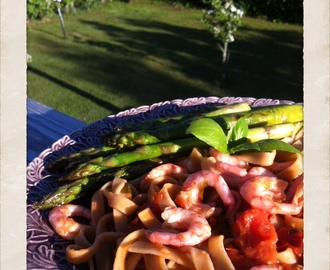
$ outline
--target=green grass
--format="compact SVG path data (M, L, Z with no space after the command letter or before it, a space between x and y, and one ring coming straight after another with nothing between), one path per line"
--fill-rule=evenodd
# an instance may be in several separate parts
M58 17L54 17L46 21L32 21L28 32L28 50L33 59L28 68L28 96L58 110L88 123L125 109L150 104L161 101L200 96L251 96L259 98L270 98L292 100L298 102L303 100L302 84L303 80L303 29L299 26L272 23L245 17L243 26L236 34L236 40L228 46L231 53L226 80L221 79L222 69L220 52L213 37L206 31L201 21L201 10L191 8L175 7L163 3L144 0L134 0L127 4L120 2L111 2L86 12L64 17L68 39L64 39Z

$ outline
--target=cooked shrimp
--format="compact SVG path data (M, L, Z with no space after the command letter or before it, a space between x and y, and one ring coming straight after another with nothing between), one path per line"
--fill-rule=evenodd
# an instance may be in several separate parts
M236 166L242 168L246 168L248 167L248 163L242 160L235 156L228 154L223 153L219 151L212 147L211 147L209 151L210 156L214 157L218 162L222 162L227 164Z
M186 169L182 167L172 163L167 163L158 166L152 169L148 174L143 177L141 182L140 183L140 187L143 191L147 191L149 188L152 182L156 180L156 179L161 181L160 182L166 178L173 178L172 180L176 179L181 180L183 181L188 175ZM179 181L174 181L177 182Z
M80 230L84 225L76 221L71 217L76 216L82 216L90 220L91 216L90 210L80 205L69 204L65 204L54 208L50 211L49 216L49 220L56 233L63 237L64 239L73 240Z
M250 179L259 176L265 176L274 177L276 178L275 174L273 173L269 170L263 167L257 166L252 168L251 168L246 176L246 178Z
M197 207L202 204L204 187L209 186L214 187L225 205L228 206L228 217L235 206L235 200L233 195L227 184L221 175L207 170L203 170L190 175L183 184L180 192L176 198L175 201L177 204L186 209L191 209Z
M154 168L149 172L145 178L148 180L150 180L163 176L173 176L177 175L179 176L183 174L185 175L187 173L186 169L182 167L172 163L167 163L158 166Z
M211 147L209 151L210 157L203 159L201 167L205 170L210 170L217 173L221 174L227 183L231 188L237 188L240 182L242 177L244 177L247 173L248 163L239 158L239 157L228 154L223 153L219 151L212 147Z
M282 215L290 214L292 215L299 214L301 210L301 207L291 203L282 203L286 198L285 192L284 192L288 185L286 181L272 177L264 176L261 176L250 179L243 184L240 189L240 193L244 200L250 204L251 206L265 211L271 214L284 214Z
M184 181L187 177L188 176L187 171L186 169L182 167L172 163L167 163L158 166L154 168L145 176L141 182L140 186L141 186L142 190L147 190L149 187L151 182L157 179L168 177L172 177L178 180Z
M237 188L242 178L243 177L247 174L247 170L246 169L236 165L234 165L220 161L217 161L216 158L211 156L212 157L206 157L201 160L201 168L204 170L208 170L222 175L228 185L232 188Z
M178 246L190 246L199 244L207 239L211 236L211 228L209 224L205 218L197 213L190 210L184 209L177 207L167 207L162 213L162 217L165 221L163 224L164 229L168 228L172 230L176 229L180 230L187 229L186 231L182 232L175 233L167 231L155 231L145 230L145 235L151 242L159 244Z
M276 175L267 169L263 167L257 166L252 168L251 168L245 176L241 178L240 186L244 184L247 180L255 178L259 176L266 176L276 178Z

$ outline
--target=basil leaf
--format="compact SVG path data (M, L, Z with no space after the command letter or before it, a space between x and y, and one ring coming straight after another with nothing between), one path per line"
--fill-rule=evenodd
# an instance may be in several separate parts
M248 135L248 125L245 119L244 118L240 118L229 131L227 135L227 141L229 142L233 142L241 140L242 138L246 138Z
M252 151L269 152L275 150L283 151L292 153L296 153L301 154L301 152L297 149L291 145L285 142L278 140L270 139L266 139L253 143L243 143L239 145L232 147L229 152L232 154L235 153L241 152Z
M227 140L227 138L223 130L220 125L215 122L214 120L207 118L202 118L192 122L186 131L186 134L191 134L213 147L219 151L224 153L228 153Z

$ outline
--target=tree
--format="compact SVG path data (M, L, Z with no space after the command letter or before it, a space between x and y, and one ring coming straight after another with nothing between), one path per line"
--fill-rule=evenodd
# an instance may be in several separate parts
M235 6L232 0L210 0L210 9L203 11L203 22L206 26L208 31L214 36L220 49L222 52L222 63L225 64L229 61L229 57L228 44L234 41L234 33L241 24L242 18L244 13L242 10Z

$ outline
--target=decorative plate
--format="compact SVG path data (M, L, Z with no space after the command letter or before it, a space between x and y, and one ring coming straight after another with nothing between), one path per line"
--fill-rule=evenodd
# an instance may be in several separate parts
M57 158L86 148L100 144L101 138L110 130L128 123L138 124L146 120L172 116L188 112L197 110L203 107L224 104L247 102L253 107L283 104L294 104L294 102L285 100L263 99L258 99L250 97L197 97L183 100L179 99L157 103L147 106L143 106L123 111L115 115L111 115L93 123L86 127L63 137L46 149L27 166L27 190L28 194L27 205L27 269L32 270L59 269L63 270L70 269L86 269L86 266L75 266L69 263L65 259L65 248L70 242L59 237L53 230L49 224L47 218L48 211L40 211L33 208L32 204L57 187L57 183L56 178L48 174L44 169L44 165Z

